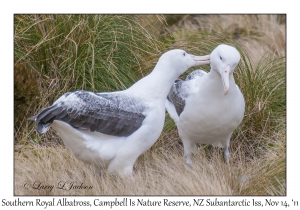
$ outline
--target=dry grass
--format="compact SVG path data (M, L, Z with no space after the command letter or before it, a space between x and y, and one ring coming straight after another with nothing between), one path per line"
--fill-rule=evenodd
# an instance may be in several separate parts
M260 60L260 59L268 49L280 56L284 56L286 47L286 27L285 23L286 19L285 15L196 15L174 16L170 15L167 19L176 20L176 24L171 25L169 28L170 31L185 30L204 30L208 32L212 32L215 31L222 34L226 37L228 37L240 42L248 51L251 57L255 62Z
M134 169L135 173L132 179L126 179L107 174L105 170L101 176L96 174L90 166L78 160L71 154L69 150L62 146L52 147L44 147L36 145L29 149L25 149L21 152L15 154L15 195L286 195L285 168L285 158L284 135L278 135L276 140L277 145L268 149L264 156L254 159L248 159L243 151L237 150L232 153L230 168L224 162L223 155L223 151L219 149L204 150L203 147L199 147L197 152L193 157L193 164L191 168L186 166L182 153L178 138L171 144L166 144L170 135L163 135L154 147L141 156L135 164ZM71 182L76 182L79 186L82 182L84 186L92 186L92 189L76 189L66 190L58 189L58 184L60 181L68 183L64 187L69 188ZM35 182L40 182L44 185L55 185L51 191L46 189L34 189L30 186L24 187L25 182L32 184Z

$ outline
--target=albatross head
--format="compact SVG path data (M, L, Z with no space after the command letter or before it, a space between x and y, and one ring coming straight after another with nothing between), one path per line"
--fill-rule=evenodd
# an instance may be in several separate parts
M189 54L183 50L179 49L173 49L175 50L171 50L163 54L160 59L164 61L163 63L166 63L171 66L174 71L175 68L176 72L177 70L178 76L183 73L189 68L193 66L208 64L210 63L210 55L202 56L197 56Z
M239 53L234 47L223 44L221 44L214 49L210 55L211 63L211 68L212 70L216 70L221 76L223 84L224 90L224 91L225 96L228 92L230 87L229 84L229 77L233 72L235 68L240 60L240 55Z

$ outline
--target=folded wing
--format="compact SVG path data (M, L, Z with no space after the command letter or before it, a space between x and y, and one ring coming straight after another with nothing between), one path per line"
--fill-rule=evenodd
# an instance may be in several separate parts
M38 132L42 133L46 132L53 121L58 120L65 122L78 129L87 129L93 132L98 132L109 135L118 136L128 136L140 128L141 125L146 116L143 113L147 107L140 101L122 93L96 93L85 91L75 91L77 92L67 93L62 96L51 106L44 109L36 116L29 118L29 119L37 121L38 123L36 128Z
M186 99L189 95L192 90L191 83L192 85L191 81L200 77L201 77L207 73L201 70L196 70L192 72L186 77L186 80L182 80L180 79L176 80L171 89L168 95L167 100L173 104L177 113L178 116L181 116L180 115L184 109L185 105L185 101Z

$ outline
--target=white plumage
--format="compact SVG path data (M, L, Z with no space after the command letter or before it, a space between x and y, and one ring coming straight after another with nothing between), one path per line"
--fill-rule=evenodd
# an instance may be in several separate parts
M229 163L230 156L229 149L230 139L233 132L242 121L244 114L245 104L243 96L239 88L235 83L233 72L240 59L240 53L233 47L222 44L213 50L210 56L211 66L211 70L207 73L201 70L197 70L188 75L185 81L181 80L176 80L170 91L166 104L166 109L175 122L177 126L179 134L184 146L184 154L186 158L186 164L191 165L190 154L195 151L197 143L204 144L208 144L219 147L224 148L224 154L226 162Z
M95 93L82 90L64 94L51 106L44 109L36 116L28 118L37 122L37 130L40 134L46 132L50 126L55 130L62 139L64 143L74 154L78 159L88 163L94 165L100 174L101 168L107 168L108 172L124 175L131 175L134 163L136 159L153 145L158 138L162 130L165 117L165 100L170 89L176 78L190 67L209 63L209 56L196 56L190 55L182 50L172 50L163 54L152 72L147 76L138 81L127 90L107 93Z

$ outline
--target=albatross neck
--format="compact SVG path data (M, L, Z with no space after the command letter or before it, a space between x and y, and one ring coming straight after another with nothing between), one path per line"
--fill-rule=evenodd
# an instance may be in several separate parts
M151 100L157 99L158 100L165 100L170 90L172 85L179 75L176 74L176 71L169 71L165 68L166 69L159 68L157 65L154 70L148 75L141 79L128 89L139 96L150 98L151 98Z

